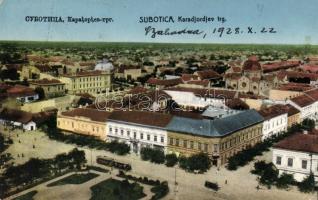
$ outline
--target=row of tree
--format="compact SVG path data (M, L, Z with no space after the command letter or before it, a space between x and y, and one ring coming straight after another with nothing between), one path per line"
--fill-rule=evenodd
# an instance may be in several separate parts
M297 186L300 191L306 193L315 191L315 181L313 173L311 173L301 182L297 182L294 178L292 174L282 173L284 174L279 175L279 171L275 166L273 163L267 163L264 161L259 161L255 163L254 164L254 169L250 172L259 176L259 183L268 187L269 188L274 185L278 188L284 189L288 189L291 186Z
M207 154L205 153L200 153L192 155L188 157L183 156L177 157L176 154L169 154L165 155L163 151L164 150L154 148L144 147L146 148L142 148L140 153L142 160L148 161L159 164L164 164L169 167L172 167L179 163L179 167L187 171L192 172L196 172L203 173L207 171L211 166L211 162Z
M56 157L52 159L44 159L32 158L24 164L13 166L8 167L4 172L0 178L0 185L1 197L5 195L11 188L17 188L22 185L23 186L35 183L42 180L53 176L58 173L62 171L73 169L77 169L78 170L82 168L86 162L85 153L84 151L79 150L76 148L66 154L66 153L56 155Z
M255 157L263 154L263 152L268 151L271 146L281 140L293 134L301 131L306 130L310 131L311 130L315 127L315 123L314 120L309 119L305 119L302 123L293 125L293 126L289 128L286 132L278 134L279 135L274 135L270 138L262 142L261 142L250 148L248 148L239 152L235 155L229 158L227 166L226 166L228 170L235 170L240 167L244 166L254 159Z

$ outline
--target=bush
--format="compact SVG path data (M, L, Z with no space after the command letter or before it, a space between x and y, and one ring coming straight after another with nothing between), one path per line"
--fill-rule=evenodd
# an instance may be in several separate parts
M159 149L144 147L146 148L142 148L140 152L142 160L144 160L159 164L161 164L165 162L165 156L163 151Z
M209 188L215 191L218 191L219 189L219 187L217 183L213 183L213 182L206 181L205 183L205 187Z
M176 165L178 161L178 159L176 155L177 154L171 153L173 154L167 154L165 158L166 160L165 166L166 165L168 167L172 167Z
M284 173L277 179L277 181L276 185L278 189L279 188L285 189L289 188L289 185L293 185L295 182L295 180L292 174L288 174Z
M315 183L314 174L312 173L310 173L308 177L305 178L302 182L298 183L298 189L302 192L308 193L310 192L314 192L315 188Z
M161 182L163 183L157 185L152 188L151 187L151 192L155 193L154 194L151 199L152 200L157 200L162 198L168 194L169 190L168 184L165 180L165 182Z
M199 154L195 154L187 158L185 157L180 157L179 162L180 169L181 168L187 170L191 172L197 171L200 173L206 172L211 167L211 163L209 158L207 154L205 153L197 153Z

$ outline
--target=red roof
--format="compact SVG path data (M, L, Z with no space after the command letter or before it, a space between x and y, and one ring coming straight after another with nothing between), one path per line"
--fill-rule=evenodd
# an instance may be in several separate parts
M186 82L187 84L200 85L206 87L209 85L209 81L207 80L194 80Z
M313 73L317 73L318 71L318 65L305 65L301 66L302 70L308 72Z
M250 56L252 57L248 57L250 58L244 62L243 67L243 71L257 71L262 70L262 68L258 60L257 56Z
M51 80L44 78L46 79L35 80L37 81L32 81L31 84L42 85L52 85L61 84L65 84L56 79L49 79Z
M274 145L274 148L284 149L288 150L305 152L312 153L318 153L318 137L317 133L311 132L307 133L309 134L299 133L297 133L284 139L278 143Z
M213 70L209 69L209 70L198 71L196 72L201 80L205 80L214 79L221 78L222 76Z
M300 61L282 61L280 62L276 62L263 64L262 66L263 70L265 73L268 72L276 71L284 69L287 69L299 66L300 65Z
M82 108L78 108L71 111L64 112L60 113L64 116L73 117L85 117L91 119L92 121L105 122L107 120L111 113L106 111L102 111L95 109Z
M15 85L15 86L8 89L7 92L8 96L11 97L18 97L29 96L36 95L35 91L31 88L25 86L19 85Z
M270 119L278 116L284 114L288 113L288 107L287 107L283 105L274 105L267 108L263 109L262 108L259 112L261 116L262 115L265 119Z
M308 84L302 83L294 83L290 82L290 83L280 85L278 88L280 90L298 91L302 92L305 91L312 89L314 88Z
M296 104L301 107L305 107L314 103L315 101L314 99L306 95L302 95L295 97L290 100Z
M182 74L181 78L183 81L198 80L198 76L197 75L189 74Z
M136 111L114 111L109 117L109 119L117 121L120 121L130 123L146 125L151 126L160 127L164 127L171 121L172 117L172 115L154 112Z
M164 80L155 78L149 78L147 82L149 84L153 85L168 86L174 86L179 84L183 82L182 81L181 78L172 79L168 79Z

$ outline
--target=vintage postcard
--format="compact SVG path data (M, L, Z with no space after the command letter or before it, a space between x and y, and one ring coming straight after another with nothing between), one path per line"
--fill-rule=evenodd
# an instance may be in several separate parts
M318 200L318 117L318 0L312 0L66 0L0 0L0 199L29 200L264 200Z

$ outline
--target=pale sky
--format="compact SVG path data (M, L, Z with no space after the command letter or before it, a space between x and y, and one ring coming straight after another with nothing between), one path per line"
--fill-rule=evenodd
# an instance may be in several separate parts
M209 43L244 43L299 44L318 44L318 0L312 0L196 0L77 0L0 0L0 40L29 40L52 41L92 41L115 42L170 42ZM276 28L277 34L227 35L221 38L209 34L204 40L201 36L191 36L187 35L177 36L162 36L154 39L145 35L145 27L150 25L158 29L168 28L180 30L186 28L203 30L208 33L212 32L213 28L222 26L227 27L243 27L252 26L259 31L263 26ZM143 24L138 22L140 16L168 16L176 17L181 16L190 17L195 16L224 17L228 20L224 24L218 23L198 23L194 24L188 23L161 23ZM28 23L24 20L26 16L60 16L64 18L68 16L79 17L112 17L115 21L109 24L99 23L94 24L54 23Z

